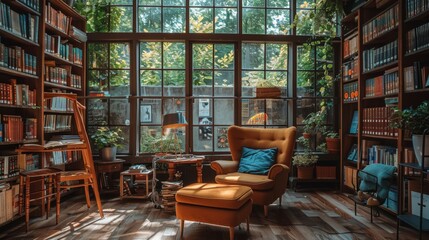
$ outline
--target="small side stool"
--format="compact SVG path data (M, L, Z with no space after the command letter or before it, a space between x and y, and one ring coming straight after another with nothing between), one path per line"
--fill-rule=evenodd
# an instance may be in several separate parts
M250 187L237 185L232 185L208 183L195 183L178 190L176 194L176 216L180 221L180 229L181 239L183 239L184 221L187 220L207 223L229 227L230 240L234 240L234 227L240 224L241 222L246 221L247 225L247 232L249 232L249 219L252 208L252 196L253 192Z
M19 213L21 216L22 212L23 204L25 204L26 227L26 231L28 231L29 224L30 210L30 202L38 200L42 200L42 209L44 209L45 200L47 199L47 205L46 218L48 218L50 209L50 204L52 196L56 196L56 225L59 221L60 201L60 175L61 171L56 169L45 168L42 169L27 171L20 172L20 180L19 203ZM33 186L41 186L38 189L31 191L30 187ZM52 189L55 188L55 191Z

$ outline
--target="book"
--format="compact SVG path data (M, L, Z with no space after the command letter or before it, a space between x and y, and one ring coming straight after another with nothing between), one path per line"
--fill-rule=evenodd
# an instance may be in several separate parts
M357 144L353 144L351 148L350 149L349 153L347 157L347 160L355 162L357 162L358 158L358 151Z
M352 134L357 134L358 130L358 112L356 109L353 114L353 116L351 122L349 133Z

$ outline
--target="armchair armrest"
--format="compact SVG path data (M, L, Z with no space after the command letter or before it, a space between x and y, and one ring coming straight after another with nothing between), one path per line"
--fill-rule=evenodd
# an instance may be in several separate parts
M216 175L223 174L225 174L238 171L239 163L238 161L226 160L217 160L212 162L211 162L210 166L216 173Z
M283 164L274 164L270 169L268 173L268 178L271 179L276 179L276 178L279 174L284 173L288 174L290 169L289 168L289 167Z

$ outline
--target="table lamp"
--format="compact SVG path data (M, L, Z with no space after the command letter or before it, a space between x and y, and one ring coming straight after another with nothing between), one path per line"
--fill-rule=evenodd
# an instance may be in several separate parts
M166 114L163 116L162 129L166 128L174 130L173 131L173 136L174 146L175 156L177 160L177 150L181 151L180 150L180 146L178 142L177 133L177 128L183 127L187 126L187 122L182 112L175 112L177 113L172 113ZM176 148L178 147L179 149Z

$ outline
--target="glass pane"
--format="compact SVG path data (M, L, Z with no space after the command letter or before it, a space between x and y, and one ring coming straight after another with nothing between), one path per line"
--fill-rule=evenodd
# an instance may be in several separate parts
M194 151L198 152L199 151L212 151L213 140L212 131L212 126L196 126L198 127L193 127L193 147Z
M193 96L212 96L212 88L213 82L212 71L208 71L196 70L192 72L193 88Z
M213 6L213 0L190 0L189 3L190 6Z
M268 4L268 7L285 8L289 8L290 6L290 1L292 0L267 0Z
M98 43L91 43L93 44L88 44L88 68L107 68L108 64L108 44Z
M288 9L286 10L272 9L268 9L267 12L267 34L280 35L287 35L290 29L290 14Z
M264 7L265 5L265 0L243 0L243 4L242 2L243 7Z
M234 107L234 100L232 99L215 99L214 102L214 123L217 125L232 125L234 122L234 112L235 114Z
M315 85L314 77L315 77L313 72L309 71L298 71L297 76L297 96L300 97L309 97L314 96L314 87L315 89L314 83Z
M185 6L186 4L186 0L163 0L163 5L166 6Z
M129 44L125 43L111 43L110 46L110 66L111 68L124 69L129 69L130 67L130 53Z
M162 128L159 126L142 126L140 129L140 152L143 153L157 153L162 152L161 141Z
M288 76L286 71L267 71L266 74L266 81L275 86L280 87L286 88L287 84L287 78Z
M130 125L130 108L129 104L128 99L110 99L110 118L109 125Z
M313 99L309 99L303 98L305 99L298 99L297 102L297 109L296 120L296 124L302 124L302 122L307 116L309 114L313 112L315 112L316 106L315 100Z
M131 0L110 0L110 3L113 5L132 5L133 3L133 1Z
M189 21L190 27L190 32L193 33L213 33L213 9L209 8L190 8L190 17Z
M243 34L264 34L265 32L265 10L263 9L243 9L243 16L242 25L243 31L242 29Z
M195 99L193 105L193 124L197 124L195 125L202 124L206 125L208 124L212 124L213 118L213 108L212 99Z
M121 135L124 139L121 146L118 147L117 152L120 153L129 153L130 132L130 128L129 127L125 127L121 126L123 127L118 127L121 131L119 135Z
M108 121L107 117L108 115L108 108L107 99L88 99L87 102L87 124L90 125L106 125Z
M215 44L215 65L214 67L218 69L233 69L234 67L234 45L230 44Z
M258 81L261 81L261 79L264 79L264 72L262 71L242 71L243 76L242 77L242 96L248 97L255 96L255 88L257 84Z
M164 92L164 96L185 96L185 71L183 70L165 70L163 75L164 79L164 86L163 88Z
M194 44L193 47L193 69L212 69L213 67L213 44Z
M186 117L186 104L185 99L181 98L168 98L163 101L163 113L165 114L169 113L182 112ZM189 122L189 119L186 120Z
M323 72L317 72L316 75L316 88L317 96L326 97L332 97L334 94L334 89L332 77L331 75L325 76Z
M215 20L216 18L215 27L215 33L237 33L238 24L237 21L237 9L233 8L216 8L215 13Z
M281 100L267 99L266 102L266 109L267 115L268 121L267 119L267 124L272 125L283 125L287 126L288 124L288 114L289 110L288 109L288 101L286 100Z
M312 4L314 4L315 0L296 0L298 8L305 8L312 7Z
M297 62L298 60L297 67L298 65L298 70L311 70L315 69L314 59L315 57L314 52L314 48L308 49L310 48L305 48L301 46L299 46L298 49L297 58L298 56Z
M296 31L298 35L311 35L312 33L312 24L313 24L311 20L304 20L304 16L309 15L314 15L314 10L297 10L297 17L298 19L296 27ZM308 17L311 19L312 19L312 17Z
M234 72L232 71L216 71L214 72L215 84L215 90L214 95L217 96L234 96Z
M161 100L159 99L142 99L140 102L140 110L139 108L140 116L140 124L150 124L148 125L157 124L162 124L161 118L162 118L161 104Z
M159 42L141 42L140 45L140 67L143 68L161 68L161 43Z
M101 91L106 91L108 94L108 73L107 71L93 70L88 70L88 89L90 94L92 92L97 93Z
M264 67L264 44L248 43L244 43L242 49L242 61L243 69L263 69Z
M288 62L288 45L286 44L268 44L266 45L267 57L266 69L279 70L287 70Z
M227 135L228 126L219 126L215 127L215 138L216 142L215 143L215 151L228 151L229 153L229 147Z
M159 7L140 7L139 10L139 16L138 20L139 32L161 32L161 8Z
M157 6L161 5L161 0L139 0L139 5L146 5Z
M111 70L110 73L110 92L111 96L126 96L130 95L130 71L128 70Z
M335 117L333 109L334 109L333 103L334 105L334 100L332 99L318 99L317 102L317 110L324 108L331 109L327 111L327 124L334 124L335 120L334 122Z
M110 12L110 31L113 32L132 32L133 24L133 8L131 7L111 7ZM117 16L119 17L112 17L113 15Z
M155 70L144 70L140 71L140 80L141 84L140 95L143 96L160 96L161 94L161 71Z
M332 46L322 47L318 46L317 48L316 46L316 52L317 56L316 57L316 65L318 70L323 70L327 69L328 71L332 71L333 69L333 50Z
M179 68L180 69L184 69L185 67L185 45L184 43L180 43L164 42L163 45L164 55L163 53L164 59L164 69L174 68L175 69Z
M248 109L244 108L247 107L246 105L242 105L242 114L243 112L242 119L242 125L264 125L267 119L267 114L265 114L265 104L264 100L254 99L248 99L248 105Z
M163 32L168 33L184 33L185 31L186 19L186 12L185 8L164 8L163 13Z
M235 7L239 4L236 3L239 1L235 0L229 0L217 1L215 0L215 6L218 7L224 6L227 7L227 6L231 7Z

